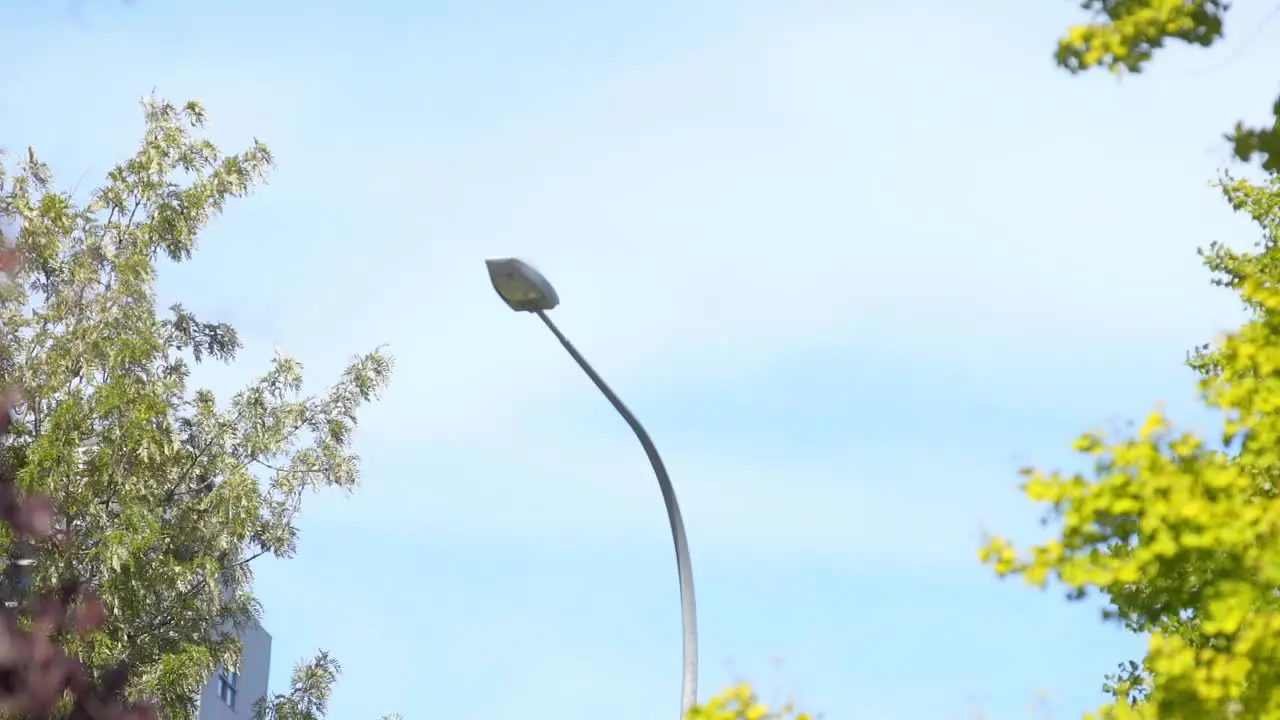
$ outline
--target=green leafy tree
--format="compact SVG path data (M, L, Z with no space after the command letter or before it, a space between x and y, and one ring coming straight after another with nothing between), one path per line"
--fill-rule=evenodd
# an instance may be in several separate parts
M1263 232L1254 252L1237 252L1215 243L1202 254L1217 283L1237 291L1251 314L1251 320L1218 343L1200 347L1190 363L1199 373L1203 403L1221 417L1221 435L1207 439L1175 430L1162 412L1153 412L1133 436L1082 435L1073 447L1093 461L1092 473L1069 474L1024 470L1026 496L1047 506L1047 518L1062 529L1057 538L1021 553L1003 538L991 538L981 555L1001 575L1019 575L1036 587L1057 579L1075 600L1097 592L1108 602L1103 616L1151 639L1146 657L1125 663L1107 685L1116 701L1098 711L1101 717L1124 718L1273 720L1280 717L1280 494L1276 482L1280 468L1280 177L1258 185L1227 177L1219 186L1232 206L1252 218Z
M254 720L319 720L326 717L332 688L341 674L341 664L327 652L321 652L311 661L298 664L292 672L289 692L277 694L261 700L254 707ZM382 716L381 720L403 720L399 714Z
M1074 73L1104 66L1115 73L1139 73L1160 49L1172 40L1205 47L1211 46L1224 37L1225 17L1231 4L1228 0L1080 0L1081 7L1093 14L1093 21L1074 27L1059 41L1056 57L1058 64ZM1264 168L1273 173L1280 172L1280 96L1273 107L1275 117L1269 125L1251 128L1239 122L1227 138L1233 145L1236 156L1244 162L1258 156Z
M1241 160L1258 156L1270 177L1258 183L1225 175L1217 185L1232 208L1250 218L1260 231L1257 245L1244 252L1213 243L1200 252L1215 284L1236 292L1249 312L1248 322L1219 341L1198 347L1188 363L1199 375L1200 397L1221 421L1220 432L1207 438L1176 430L1162 411L1153 412L1135 433L1110 436L1094 432L1079 437L1073 448L1091 460L1092 472L1072 474L1025 469L1025 494L1046 507L1046 519L1060 529L1052 540L1021 551L1002 537L991 537L980 554L1002 576L1016 575L1037 588L1057 580L1074 600L1098 594L1106 603L1103 617L1150 639L1145 657L1126 661L1104 686L1115 699L1097 711L1096 717L1174 720L1280 720L1280 490L1275 479L1280 476L1280 130L1239 126L1230 137ZM1221 36L1225 3L1200 0L1117 0L1084 4L1099 15L1098 22L1072 29L1059 45L1058 61L1073 72L1104 64L1116 71L1138 71L1169 38L1208 46Z
M705 703L694 708L688 714L687 720L812 720L812 716L797 710L793 704L786 704L777 708L772 708L761 700L748 684L741 684L727 689Z
M0 165L0 220L22 259L0 301L0 370L4 384L23 388L11 437L0 459L17 473L20 486L48 495L61 513L51 539L30 549L9 547L7 553L35 553L34 586L49 589L65 576L79 577L102 599L108 620L102 629L70 647L94 669L125 661L131 669L129 694L153 698L166 718L193 718L197 690L221 663L234 663L240 647L233 630L254 621L261 611L251 591L251 562L264 555L287 558L296 551L296 518L306 494L326 488L353 489L358 481L358 459L350 448L359 410L385 387L393 364L378 350L356 357L334 385L321 395L304 395L301 363L280 354L260 378L220 405L210 391L187 386L191 366L210 359L230 363L241 345L232 326L195 317L179 304L161 312L154 287L160 262L187 262L196 249L199 233L232 198L245 196L267 176L273 157L259 142L239 154L224 154L199 134L206 115L197 103L144 102L146 129L136 154L113 168L84 204L54 183L48 168L30 150L16 163ZM324 683L306 682L312 716L267 709L269 718L320 717L337 665L324 653L309 667L335 669Z

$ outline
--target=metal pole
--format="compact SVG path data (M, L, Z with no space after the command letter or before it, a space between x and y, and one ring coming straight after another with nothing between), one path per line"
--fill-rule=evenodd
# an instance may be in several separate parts
M682 709L681 718L685 717L697 702L697 682L698 660L696 608L692 569L685 529L675 492L664 464L655 445L641 423L544 312L538 309L535 312L580 367L632 429L647 455L657 479L668 515L676 556L681 601L683 641Z

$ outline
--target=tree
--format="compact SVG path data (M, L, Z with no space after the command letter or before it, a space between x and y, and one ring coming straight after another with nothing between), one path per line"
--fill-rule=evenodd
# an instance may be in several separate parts
M128 668L123 663L95 677L84 664L69 656L58 643L68 635L84 635L100 629L105 619L105 608L100 599L75 578L65 578L55 593L47 593L32 603L0 605L0 716L8 718L64 718L71 720L157 720L155 704L129 701L123 691L128 682ZM12 466L0 468L0 521L16 540L40 542L49 539L56 525L55 510L47 497L38 493L18 493ZM12 411L19 394L10 387L0 393L0 437L8 435L13 423ZM7 274L15 268L16 251L7 249L0 251L0 266Z
M1082 0L1080 6L1094 14L1094 21L1074 27L1059 41L1055 60L1073 74L1104 66L1116 74L1141 72L1157 51L1172 39L1207 48L1224 37L1225 16L1230 6L1229 0ZM1240 122L1226 137L1233 145L1236 156L1243 162L1258 157L1264 169L1272 173L1280 172L1280 96L1273 107L1275 117L1269 126L1249 127Z
M331 690L341 673L341 666L336 659L322 651L312 660L295 666L291 678L289 692L277 694L259 701L254 708L254 720L317 720L326 717ZM401 715L385 715L379 720L402 720Z
M687 720L813 720L811 715L799 711L790 703L774 709L763 703L749 685L741 684L727 689L707 702L692 709L688 715Z
M1259 226L1260 238L1253 250L1241 252L1213 243L1200 252L1215 284L1237 292L1250 314L1247 323L1218 342L1197 347L1188 364L1198 373L1202 403L1221 417L1221 436L1205 438L1176 430L1162 411L1153 412L1135 434L1114 436L1087 432L1073 448L1093 460L1093 472L1074 474L1024 470L1026 496L1046 506L1046 520L1060 529L1054 539L1021 552L1001 537L989 538L980 555L1001 576L1019 575L1032 586L1044 587L1052 578L1064 585L1073 600L1097 593L1107 602L1104 618L1151 639L1144 658L1125 662L1105 686L1115 699L1096 713L1103 718L1272 720L1280 717L1280 485L1280 263L1280 130L1238 128L1231 138L1242 161L1257 156L1270 177L1256 184L1225 174L1218 185L1228 203ZM1058 61L1073 72L1099 65L1136 72L1169 37L1208 46L1221 36L1225 3L1208 0L1119 0L1084 4L1107 19L1071 30L1059 45Z
M164 718L193 718L196 692L220 663L234 663L240 647L232 630L253 621L261 611L251 591L251 562L261 556L289 557L297 550L295 518L308 492L334 487L350 491L358 482L358 460L350 447L359 409L386 387L393 361L379 350L356 357L334 385L318 396L304 395L300 362L279 354L262 377L220 405L211 391L187 387L191 365L212 359L230 363L241 345L232 326L199 319L179 304L159 313L154 284L161 261L184 262L192 258L200 232L232 198L243 197L266 178L273 157L260 142L238 154L225 155L199 134L206 115L196 102L180 106L154 99L144 101L146 129L137 153L108 172L106 182L82 204L54 184L48 167L30 150L15 167L0 166L0 227L8 227L21 262L0 302L0 379L23 389L10 440L0 452L0 463L14 472L22 489L47 494L61 513L48 541L36 546L35 588L52 588L64 577L77 577L101 599L108 618L99 632L69 643L69 650L96 670L124 661L131 670L128 693L155 699Z
M1094 460L1092 473L1069 474L1024 470L1026 496L1047 506L1046 521L1059 524L1060 536L1021 554L1005 539L991 537L981 555L1001 576L1020 575L1031 585L1043 588L1051 578L1062 582L1073 600L1098 592L1108 603L1103 616L1132 632L1152 635L1144 659L1125 663L1106 686L1117 700L1100 711L1101 717L1122 718L1280 719L1280 492L1276 480L1280 467L1280 177L1258 185L1227 177L1219 186L1228 201L1262 227L1262 238L1254 252L1237 252L1216 244L1202 253L1216 283L1237 291L1251 314L1251 320L1218 343L1199 347L1189 363L1199 373L1202 402L1221 416L1221 437L1206 439L1175 430L1161 411L1152 413L1134 436L1109 437L1089 432L1075 442L1074 449Z

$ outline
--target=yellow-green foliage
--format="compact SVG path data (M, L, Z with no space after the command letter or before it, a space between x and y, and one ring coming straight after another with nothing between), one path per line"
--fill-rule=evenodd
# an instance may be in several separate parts
M726 690L706 703L691 710L686 720L812 720L811 716L798 712L790 704L774 709L761 702L749 685L743 684Z
M1093 14L1093 21L1070 29L1059 42L1056 57L1059 64L1074 73L1097 67L1106 67L1115 73L1140 72L1155 51L1171 39L1208 47L1223 37L1225 14L1230 4L1227 0L1083 0L1082 7ZM1227 137L1233 143L1236 155L1243 161L1259 156L1265 169L1280 173L1280 119L1267 126L1253 129L1240 124ZM1275 76L1259 79L1263 87L1272 87L1280 73L1279 69ZM1276 100L1273 111L1280 118L1280 99Z
M1280 121L1252 129L1238 123L1230 138L1241 161L1259 157L1272 179L1259 185L1227 177L1219 186L1233 208L1250 216L1263 232L1255 251L1241 253L1213 243L1202 254L1216 284L1235 290L1252 312L1252 320L1217 344L1201 346L1190 365L1200 373L1203 403L1222 415L1220 443L1176 431L1162 412L1154 412L1133 437L1111 438L1092 432L1076 440L1075 450L1093 459L1091 473L1071 475L1027 469L1024 490L1062 527L1059 537L1021 552L1001 537L990 538L980 555L1001 576L1018 575L1036 587L1056 579L1074 599L1098 592L1108 601L1106 616L1134 632L1151 635L1146 657L1125 666L1106 684L1116 700L1095 713L1098 717L1173 720L1280 720L1280 495L1276 481L1280 470L1280 212ZM1169 38L1206 47L1223 37L1227 0L1083 0L1082 7L1093 14L1092 22L1070 29L1057 48L1057 63L1074 73L1102 66L1116 73L1139 72ZM1280 99L1273 108L1280 118Z
M1222 414L1221 443L1174 431L1162 412L1154 412L1134 436L1112 439L1091 432L1076 440L1075 449L1093 459L1094 471L1076 476L1026 469L1024 490L1029 498L1044 505L1062 528L1058 538L1021 553L1003 538L991 538L980 554L1001 576L1016 575L1041 588L1051 579L1061 582L1074 598L1098 591L1109 601L1108 615L1133 631L1152 635L1146 657L1110 681L1116 701L1098 711L1103 718L1280 720L1280 500L1276 480L1280 471L1280 247L1280 179L1257 185L1228 178L1220 185L1229 202L1261 226L1264 238L1253 253L1234 252L1215 244L1203 253L1219 284L1235 289L1253 313L1252 320L1214 346L1203 347L1191 364L1200 372L1203 403Z
M1171 38L1208 47L1222 36L1226 3L1218 0L1089 0L1082 5L1095 14L1096 21L1071 28L1066 36L1060 40L1057 55L1058 62L1070 70L1079 71L1098 66L1106 66L1114 72L1139 72L1155 50L1164 46L1166 40Z

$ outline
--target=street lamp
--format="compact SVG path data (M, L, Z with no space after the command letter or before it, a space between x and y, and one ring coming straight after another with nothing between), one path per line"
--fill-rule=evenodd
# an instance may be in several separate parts
M558 295L547 279L527 263L514 258L486 259L487 270L494 288L512 310L535 313L555 336L570 355L632 429L642 446L657 478L667 512L675 549L681 601L683 641L682 718L692 709L697 701L697 672L698 660L695 598L691 564L684 525L675 492L663 462L651 438L638 420L545 313L559 305Z

